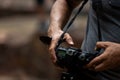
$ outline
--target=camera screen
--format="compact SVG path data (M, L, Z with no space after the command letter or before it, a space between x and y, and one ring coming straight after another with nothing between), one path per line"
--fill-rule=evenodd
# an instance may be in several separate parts
M61 57L65 57L66 53L67 52L59 50L58 52L58 56Z

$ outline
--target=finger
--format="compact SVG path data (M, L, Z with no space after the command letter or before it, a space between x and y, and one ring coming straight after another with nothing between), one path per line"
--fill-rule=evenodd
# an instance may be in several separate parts
M64 37L65 40L66 38L66 42L71 45L74 45L74 43L71 37L67 32Z
M97 42L96 47L99 48L105 48L109 46L110 44L111 46L111 42Z
M95 58L88 64L87 65L88 68L92 68L94 66L98 65L103 62L106 58L104 54L101 54L101 55Z
M49 50L51 59L52 59L52 60L54 64L57 60L57 58L55 52L55 48L57 44L57 40L52 40L51 43Z
M102 63L100 64L96 66L95 66L94 70L97 71L103 71L107 69L107 65L106 67L105 63Z

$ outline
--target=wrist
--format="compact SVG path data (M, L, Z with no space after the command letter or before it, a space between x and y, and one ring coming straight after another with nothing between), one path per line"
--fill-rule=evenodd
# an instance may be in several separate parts
M51 37L55 36L56 35L60 35L64 32L60 29L50 28L48 30L48 36Z

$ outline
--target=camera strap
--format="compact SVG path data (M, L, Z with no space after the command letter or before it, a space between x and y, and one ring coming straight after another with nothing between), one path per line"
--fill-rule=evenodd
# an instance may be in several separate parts
M102 0L92 0L93 3L92 4L93 9L95 10L97 19L98 33L98 41L102 41L102 36L100 26L100 13L102 13L98 10L101 9L102 11ZM71 17L71 19L67 25L66 29L65 29L63 34L61 36L56 47L56 49L59 47L62 42L64 42L64 38L63 40L64 35L70 27L71 25L74 21L83 8L84 6L88 1L89 0L84 0L82 4L79 9L75 15L75 17L74 15L72 19ZM97 51L100 52L101 50L102 49L98 48Z
M100 15L101 11L100 13L99 9L102 10L102 0L91 0L93 1L92 6L96 13L97 19L98 32L98 38L99 40L97 41L102 41L102 38L100 26Z
M82 10L85 5L88 1L89 0L83 0L82 4L79 9L76 13L70 20L67 24L66 28L60 38L56 47L56 49L59 47L62 42L64 42L64 38L63 40L64 35L70 27L78 15Z
M103 9L102 4L102 0L92 0L93 4L92 2L92 6L96 13L97 20L98 32L98 41L102 41L102 37L101 30L100 25L101 27L100 22L100 13L101 13ZM101 50L101 48L98 48L97 51L100 52ZM101 11L100 12L100 10L101 10Z
M84 6L88 1L89 0L83 0L82 4L79 8L75 15L71 18L64 29L64 31L62 35L60 37L56 46L55 50L59 47L62 42L64 42L64 38L63 40L64 35L70 27L76 18L83 8ZM51 38L47 36L40 36L40 40L45 44L49 45L52 39L53 38Z

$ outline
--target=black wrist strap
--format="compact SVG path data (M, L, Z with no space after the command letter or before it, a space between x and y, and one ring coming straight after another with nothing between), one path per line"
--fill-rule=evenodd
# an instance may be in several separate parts
M83 0L82 4L79 9L76 13L75 16L72 17L67 24L67 25L64 29L64 31L62 35L61 35L59 39L56 47L55 50L59 47L62 42L64 42L63 38L64 36L64 35L71 26L74 21L83 8L84 6L88 1L89 0ZM53 38L51 38L47 36L40 36L40 40L45 44L49 45L52 39Z
M84 6L88 1L89 0L83 0L83 2L79 9L75 15L75 16L72 17L67 25L65 30L64 31L64 32L61 36L56 47L56 50L64 40L63 39L64 35L71 26L74 21L78 15L82 10Z

